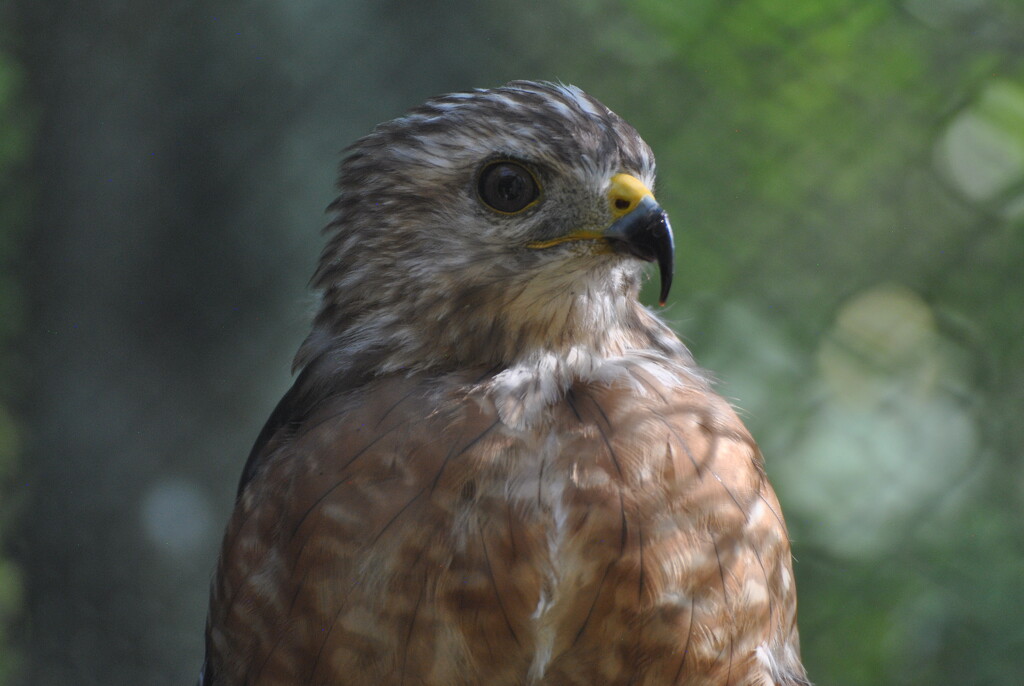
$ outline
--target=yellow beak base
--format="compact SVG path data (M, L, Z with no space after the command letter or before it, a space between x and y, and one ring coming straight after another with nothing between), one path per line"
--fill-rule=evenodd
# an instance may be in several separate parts
M649 188L634 176L620 172L612 177L607 195L613 217L618 219L633 211L646 196L653 199L653 195Z

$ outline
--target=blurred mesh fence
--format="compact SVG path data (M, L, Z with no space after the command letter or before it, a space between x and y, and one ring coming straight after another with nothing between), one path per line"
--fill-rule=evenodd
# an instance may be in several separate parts
M662 201L673 207L680 234L681 302L670 312L704 364L720 374L765 450L794 536L801 595L801 625L809 673L822 683L1012 683L1024 666L1024 633L1014 622L1024 608L1020 398L1024 382L1024 281L1020 277L1024 251L1024 7L1014 3L905 2L681 3L649 1L638 8L671 51L668 71L677 70L684 94L652 116L663 121L660 145Z
M259 426L287 383L288 358L306 328L305 280L312 269L338 149L377 123L435 93L526 77L576 82L633 123L659 156L659 199L672 214L679 250L674 298L664 312L741 410L766 454L795 542L805 662L818 684L1013 684L1024 671L1024 466L1024 278L1024 6L1013 0L637 0L630 2L567 0L527 9L467 2L328 2L96 3L14 2L15 51L26 66L28 89L42 109L34 171L39 195L28 253L29 331L21 338L26 440L22 470L32 487L10 547L26 571L26 607L18 629L27 684L188 683L200 661L205 589L241 463ZM5 215L1 236L19 222Z

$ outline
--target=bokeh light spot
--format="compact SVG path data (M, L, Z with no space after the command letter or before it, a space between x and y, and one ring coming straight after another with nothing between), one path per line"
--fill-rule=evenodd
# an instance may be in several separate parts
M141 519L145 535L161 552L171 557L187 556L198 552L212 532L212 519L209 503L196 484L182 479L168 478L155 483L144 495L141 504Z

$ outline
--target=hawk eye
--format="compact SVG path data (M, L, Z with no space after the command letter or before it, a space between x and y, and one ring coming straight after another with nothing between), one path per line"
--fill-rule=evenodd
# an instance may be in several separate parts
M526 168L517 163L509 161L498 161L488 165L481 171L478 182L478 191L480 199L490 208L498 212L509 214L520 212L535 202L541 193L534 177Z

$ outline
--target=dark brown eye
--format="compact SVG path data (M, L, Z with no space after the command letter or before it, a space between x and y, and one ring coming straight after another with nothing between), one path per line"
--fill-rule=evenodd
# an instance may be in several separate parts
M540 195L540 190L532 174L520 164L508 161L500 161L489 164L481 171L478 183L478 192L481 199L487 206L498 212L510 214L519 212L534 203Z

